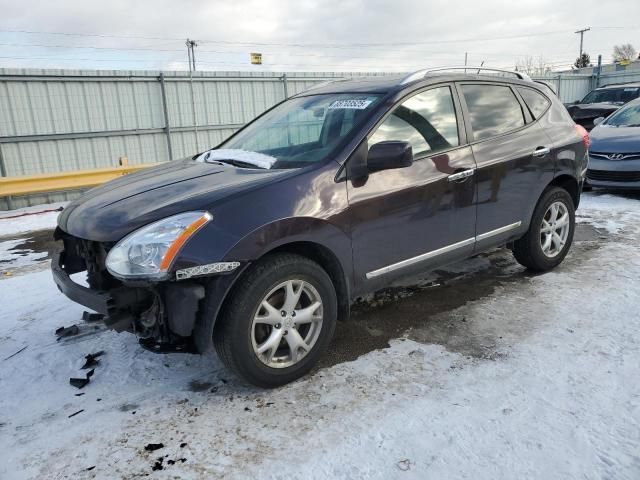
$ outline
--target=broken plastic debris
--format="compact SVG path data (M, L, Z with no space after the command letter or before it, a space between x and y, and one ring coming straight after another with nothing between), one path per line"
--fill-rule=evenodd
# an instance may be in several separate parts
M86 355L85 358L85 363L81 368L81 369L85 369L94 367L98 365L100 361L96 359L105 353L104 351L98 351L98 352Z
M79 331L79 329L77 325L73 325L69 327L62 327L58 328L55 332L58 342L61 338L68 337L78 335Z
M69 382L73 386L80 389L87 385L90 381L91 376L92 377L94 373L94 369L91 369L91 370L87 372L85 378L70 378Z
M144 447L146 451L154 451L165 447L163 443L149 443Z
M86 311L84 311L82 317L83 321L90 323L102 321L104 319L104 315L99 313L93 313Z

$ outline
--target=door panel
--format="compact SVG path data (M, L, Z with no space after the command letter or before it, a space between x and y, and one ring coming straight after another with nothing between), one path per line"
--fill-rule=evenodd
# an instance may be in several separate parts
M348 186L356 283L363 282L367 284L365 289L374 289L399 276L428 268L472 253L475 228L475 179L473 175L458 181L448 181L450 175L465 169L473 169L475 165L470 147L466 146L417 161L410 167L371 174L364 185L356 186L350 182ZM469 243L450 251L445 251L413 261L417 257L469 239ZM407 260L407 264L395 266L388 271L381 270Z
M549 146L551 141L539 124L535 123L520 131L473 145L473 152L478 166L476 171L478 189L477 222L478 248L482 249L486 245L502 241L526 230L529 220L525 215L537 201L538 186L547 184L553 179L554 163L550 153L542 157L534 157L533 152L539 147ZM483 237L481 236L507 226L514 226L510 229L495 235Z
M464 109L470 122L469 135L478 142L472 144L473 155L477 164L476 176L477 188L477 207L476 250L482 250L490 246L506 242L521 235L528 227L529 213L537 201L540 185L545 185L553 179L554 169L553 152L544 153L544 149L552 149L552 141L538 122L533 123L529 112L523 108L518 98L508 86L488 84L461 84Z
M374 143L393 140L409 142L413 149L414 161L410 167L370 173L367 177L348 182L347 191L349 200L354 266L354 289L356 293L373 290L400 276L438 265L471 253L473 249L475 226L475 164L470 146L458 146L466 142L466 135L460 121L460 106L455 89L449 83L432 87L410 96L396 105L370 134L364 146L363 156Z

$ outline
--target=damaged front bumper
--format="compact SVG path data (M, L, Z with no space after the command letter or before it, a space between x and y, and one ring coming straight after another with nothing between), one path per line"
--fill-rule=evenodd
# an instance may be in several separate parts
M182 351L199 351L194 340L194 330L198 321L208 321L201 318L202 305L207 288L217 301L221 303L236 273L222 274L212 282L210 277L179 281L166 281L155 283L138 282L130 284L125 284L113 278L103 269L82 257L89 249L80 240L65 238L65 250L53 255L51 267L54 281L61 292L74 301L103 315L103 320L106 326L119 332L128 331L136 334L143 346L157 352ZM71 275L87 271L89 287L75 282ZM107 288L98 288L102 284Z
M68 271L65 267L66 251L53 253L51 267L54 281L60 291L73 301L89 308L113 320L133 312L131 306L148 302L149 294L144 289L123 287L107 291L99 291L81 285L73 281L69 275L83 271L77 270ZM114 328L120 331L128 328L116 328L120 324L129 322L115 322Z

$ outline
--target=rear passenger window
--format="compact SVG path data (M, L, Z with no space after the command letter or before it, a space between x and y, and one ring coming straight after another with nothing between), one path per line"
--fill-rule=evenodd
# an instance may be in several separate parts
M524 116L519 102L509 87L493 85L462 85L463 92L469 112L474 140L480 140L498 135L516 129L525 125Z
M550 104L550 101L546 97L539 93L531 89L523 87L518 87L517 89L520 95L521 95L534 118L537 119L544 113Z

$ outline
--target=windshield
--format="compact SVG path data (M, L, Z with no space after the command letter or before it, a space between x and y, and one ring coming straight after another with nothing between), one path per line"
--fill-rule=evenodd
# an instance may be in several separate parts
M626 87L622 88L611 88L591 91L580 103L586 104L595 103L609 103L620 104L625 103L639 97L640 93L640 87Z
M640 126L640 103L633 103L635 104L623 107L607 119L605 123L607 125L620 127L625 126Z
M296 168L323 161L338 144L353 130L355 125L370 112L380 99L382 95L370 94L325 94L293 98L281 104L251 124L221 145L218 150L213 150L201 161L216 161L225 162L226 157L232 157L228 163L246 167L248 163L259 168Z

